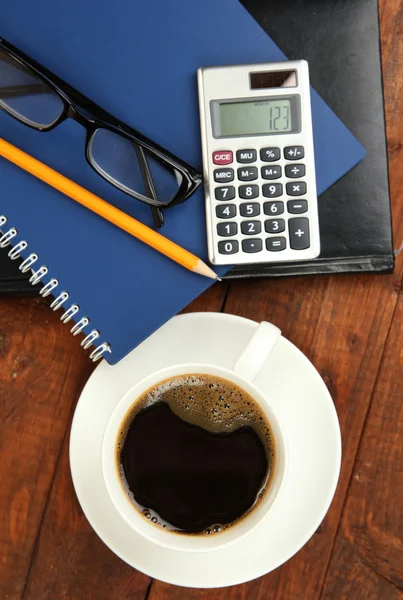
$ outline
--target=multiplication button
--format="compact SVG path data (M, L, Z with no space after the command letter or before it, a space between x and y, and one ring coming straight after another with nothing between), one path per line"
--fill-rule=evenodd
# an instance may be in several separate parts
M305 195L307 191L307 186L305 182L291 182L286 184L286 191L287 195L292 196L296 196Z

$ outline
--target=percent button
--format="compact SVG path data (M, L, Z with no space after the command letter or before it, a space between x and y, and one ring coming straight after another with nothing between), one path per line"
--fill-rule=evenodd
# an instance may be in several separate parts
M262 161L267 162L271 162L279 160L281 155L280 150L280 148L276 147L272 147L268 148L264 148L260 150L260 157Z

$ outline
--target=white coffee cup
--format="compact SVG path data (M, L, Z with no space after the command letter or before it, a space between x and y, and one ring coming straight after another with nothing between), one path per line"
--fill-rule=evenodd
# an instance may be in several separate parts
M263 321L258 327L252 338L232 370L223 368L212 364L185 364L175 365L158 371L143 379L131 388L118 402L109 418L102 441L102 468L105 484L113 504L122 517L130 527L145 538L161 546L179 551L192 552L214 551L239 541L260 525L279 498L287 472L287 445L284 431L268 398L263 395L252 382L257 376L269 356L281 334L278 328ZM212 375L229 380L244 390L259 404L270 424L275 442L275 458L274 472L271 477L268 489L262 499L250 513L225 531L209 535L190 535L179 534L157 525L146 519L133 504L122 484L116 462L116 441L126 414L136 401L150 388L167 379L178 376L195 373Z

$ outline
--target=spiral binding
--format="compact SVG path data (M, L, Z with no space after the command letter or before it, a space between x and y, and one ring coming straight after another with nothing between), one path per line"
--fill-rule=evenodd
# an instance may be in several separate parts
M42 265L36 270L32 270L39 257L36 253L32 253L19 265L19 269L23 274L31 270L32 274L29 281L33 286L39 283L49 272L48 267ZM62 307L69 299L69 293L65 291L61 291L58 295L55 293L59 283L57 279L51 278L41 289L39 293L44 298L52 293L56 297L49 306L55 311ZM111 353L110 343L104 342L95 347L89 357L94 363L107 353ZM13 238L17 237L18 231L13 227L4 233L0 230L0 248L4 248L8 246ZM9 258L12 260L19 258L22 252L28 247L28 243L24 239L15 244L8 253ZM100 332L94 328L82 341L81 345L84 349L88 349L92 345L100 338ZM71 304L63 313L60 318L63 323L67 323L81 310L77 304ZM70 331L75 337L89 325L90 321L89 317L81 317L73 326ZM0 215L0 229L6 224L8 219L4 215Z

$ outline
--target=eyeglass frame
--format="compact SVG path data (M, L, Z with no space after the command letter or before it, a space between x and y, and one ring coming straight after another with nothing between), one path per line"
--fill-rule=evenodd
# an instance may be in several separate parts
M97 174L116 188L137 200L149 205L152 209L155 224L158 228L163 224L164 220L160 209L177 205L188 199L196 190L202 182L203 175L190 165L135 129L114 116L35 60L31 58L2 37L0 37L0 48L25 67L29 69L61 98L64 106L63 110L59 117L49 125L33 125L18 116L5 106L0 106L2 110L21 123L37 131L46 132L52 130L70 117L84 127L86 131L85 150L85 157L89 165ZM92 163L90 156L91 140L98 129L106 129L133 142L146 191L152 198L143 195L118 186L105 176L100 173ZM179 172L182 178L178 191L169 202L158 201L151 173L145 156L144 150L166 168ZM83 113L80 108L91 113L91 117Z

